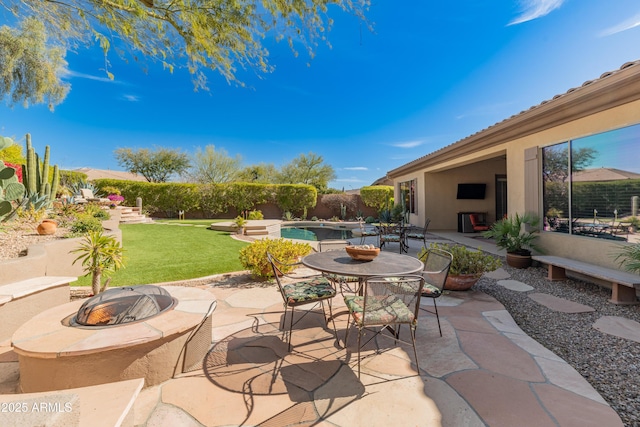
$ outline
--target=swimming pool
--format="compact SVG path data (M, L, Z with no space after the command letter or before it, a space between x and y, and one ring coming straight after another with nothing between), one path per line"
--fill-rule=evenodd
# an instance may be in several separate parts
M329 227L317 226L283 226L281 229L281 237L289 239L293 239L313 241L317 241L329 239L349 239L353 237L352 230L344 228L338 229Z

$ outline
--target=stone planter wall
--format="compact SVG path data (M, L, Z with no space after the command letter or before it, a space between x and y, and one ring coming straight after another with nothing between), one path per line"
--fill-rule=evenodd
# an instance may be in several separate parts
M52 240L39 244L29 246L27 256L0 261L0 285L3 285L41 276L74 276L78 277L84 275L83 269L80 263L73 264L73 260L78 256L69 252L77 248L82 238ZM117 220L112 219L103 222L103 226L107 233L116 237L117 241L122 242L122 234Z

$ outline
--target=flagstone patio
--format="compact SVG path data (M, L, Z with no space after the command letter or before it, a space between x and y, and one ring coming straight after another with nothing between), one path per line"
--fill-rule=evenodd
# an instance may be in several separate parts
M334 311L339 340L324 324L320 310L313 311L295 326L292 336L293 351L289 352L279 325L282 314L282 300L274 285L249 280L241 283L231 275L232 280L213 280L198 287L212 293L218 302L213 317L212 346L201 366L162 383L138 391L131 382L122 382L122 388L135 397L132 404L118 403L127 413L115 418L110 400L91 406L91 425L182 426L385 426L622 426L622 420L584 378L568 364L525 334L497 300L479 291L449 292L438 300L443 336L439 336L432 300L424 300L417 336L420 373L416 369L411 347L383 337L371 342L363 350L362 375L358 380L354 346L357 334L352 333L346 347L344 342L347 320L342 300L339 296L334 299ZM26 399L28 395L14 394L18 375L16 355L5 341L0 348L0 402ZM509 281L509 274L502 269L491 274L491 280ZM108 390L117 394L118 382ZM557 307L563 303L554 299L552 303Z

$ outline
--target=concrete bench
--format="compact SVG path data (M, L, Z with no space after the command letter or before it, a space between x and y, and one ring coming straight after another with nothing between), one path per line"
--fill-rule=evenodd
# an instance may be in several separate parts
M593 277L611 283L612 289L612 295L611 302L617 304L637 304L636 288L640 288L640 275L638 275L614 269L595 265L575 260L554 256L532 256L534 260L548 265L548 280L563 280L567 278L566 274L566 270L572 271L580 274Z
M50 276L41 276L3 285L0 285L0 341L11 338L12 334L24 323L40 312L55 306L68 303L70 299L70 283L77 280L77 277Z

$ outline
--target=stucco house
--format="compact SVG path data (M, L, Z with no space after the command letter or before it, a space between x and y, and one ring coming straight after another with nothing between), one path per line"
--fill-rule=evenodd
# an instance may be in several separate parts
M485 215L488 225L503 216L533 211L542 219L539 242L546 253L612 268L619 267L613 255L621 245L640 240L632 225L637 218L640 187L640 61L635 61L555 97L443 148L389 171L387 176L393 180L396 200L403 198L410 211L410 223L421 225L427 217L431 219L430 229L466 231L466 213L477 212ZM590 173L593 169L607 171L607 179L602 179L602 174Z

